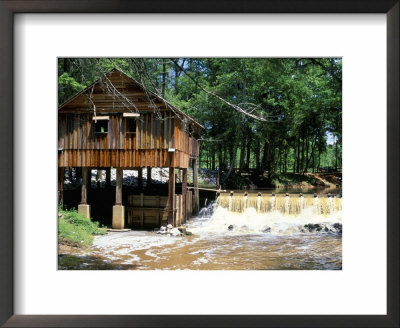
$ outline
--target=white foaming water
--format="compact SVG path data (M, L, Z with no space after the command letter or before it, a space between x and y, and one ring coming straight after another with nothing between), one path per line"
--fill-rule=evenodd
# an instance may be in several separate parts
M119 250L121 254L125 252L130 252L135 250L139 250L146 249L153 247L158 247L162 246L171 245L177 242L177 238L176 237L151 234L151 235L145 232L124 232L120 233L109 234L104 236L99 236L94 239L93 246L102 249L106 250L110 248L114 249L120 247L124 247Z
M217 206L210 217L202 217L196 218L188 224L188 229L197 235L218 234L238 235L267 233L273 235L289 235L302 233L321 232L339 232L338 226L334 227L334 224L339 223L341 232L342 215L342 211L332 211L327 215L320 214L319 208L316 212L316 207L320 207L318 203L311 206L306 207L301 199L298 205L301 209L301 213L297 215L291 215L285 214L290 210L280 211L274 211L263 213L257 213L257 209L253 208L246 208L242 213L234 212L230 212L228 208ZM288 202L286 206L290 207Z

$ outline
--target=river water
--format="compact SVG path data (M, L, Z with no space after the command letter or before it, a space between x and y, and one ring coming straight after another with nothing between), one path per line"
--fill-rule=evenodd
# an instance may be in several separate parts
M104 236L96 237L92 247L85 249L71 249L67 251L59 250L59 269L80 270L115 270L132 269L207 270L337 270L342 268L342 221L341 198L313 198L311 194L304 198L284 197L252 197L235 196L236 198L225 195L219 199L217 204L213 204L202 210L199 216L188 221L186 227L194 235L176 236L146 231L112 232Z

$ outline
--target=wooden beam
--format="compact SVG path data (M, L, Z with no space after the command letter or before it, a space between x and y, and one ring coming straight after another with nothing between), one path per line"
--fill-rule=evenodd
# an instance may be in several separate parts
M82 178L81 195L81 200L80 204L87 204L87 192L88 174L88 169L87 167L83 167L82 170Z
M194 195L194 212L197 214L199 211L199 199L198 180L198 175L197 158L195 159L193 159L193 177Z
M187 217L186 196L187 198L187 168L183 168L182 171L182 193L183 205L182 203L183 211L183 219L184 223L186 223Z
M101 169L97 169L96 180L98 181L102 179L102 170Z
M151 186L152 182L151 175L152 168L151 167L147 167L147 188Z
M169 153L169 161L170 165L169 170L168 193L168 223L174 225L174 221L175 215L174 217L175 207L175 196L174 198L175 192L175 168L170 166L173 164L173 159L174 153Z
M218 193L222 192L226 192L226 190L217 189L207 188L203 188L199 187L196 189L200 190L213 191L214 191ZM189 189L195 189L195 187L189 187L191 186L187 187Z
M63 194L64 180L64 176L65 168L63 167L59 167L58 170L58 202L61 206L62 208L63 204Z
M123 117L140 117L140 114L138 113L123 113Z
M106 187L112 186L111 185L111 168L106 168Z
M138 185L141 189L143 186L143 170L142 168L138 168Z
M116 171L116 198L115 205L122 205L122 193L123 175L123 171L121 168L117 168Z
M87 190L90 190L92 188L91 185L91 169L92 169L91 167L87 167L87 175L86 179L87 185ZM83 172L82 170L82 174L83 176ZM83 166L82 169L84 168Z
M111 118L108 116L99 116L95 115L97 116L93 116L92 120L94 121L99 120L108 120Z

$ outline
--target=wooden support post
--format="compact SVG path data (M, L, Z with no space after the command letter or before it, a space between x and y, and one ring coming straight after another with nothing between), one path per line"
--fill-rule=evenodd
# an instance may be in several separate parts
M221 176L222 164L221 160L219 160L218 169L217 181L216 186L217 184L217 189L221 189Z
M187 195L187 168L183 168L182 171L182 189L183 205L182 203L183 211L183 219L184 223L186 223L187 217L186 201Z
M159 227L161 227L161 221L160 206L160 196L158 195L156 195L156 206L158 210L157 215L158 228Z
M142 168L139 168L138 171L138 184L139 188L142 188L143 186L143 172Z
M68 178L70 183L74 182L73 181L72 174L72 167L68 167Z
M122 204L122 198L123 176L123 169L121 168L117 168L116 171L116 199L115 204L113 208L112 229L124 229L125 223L125 208Z
M110 187L111 185L111 168L106 168L106 187Z
M168 192L168 224L170 224L174 225L174 223L175 199L174 194L175 196L175 168L171 166L173 162L173 158L174 154L173 153L169 153L170 161L169 173Z
M65 168L63 167L59 167L58 170L58 202L63 208L63 194L64 180Z
M123 175L123 171L121 168L117 168L116 173L116 198L115 205L122 205L122 193Z
M87 183L86 187L88 191L89 190L91 189L91 168L87 167L86 170L87 168L87 175L86 179ZM85 168L82 168L82 181L83 179L83 169Z
M187 191L185 201L186 199L186 220L190 219L191 215L191 207L190 202L191 192L189 191Z
M96 180L98 181L102 179L102 170L98 169L97 168Z
M189 200L190 206L190 210L189 214L191 218L192 217L193 211L193 195L192 191L189 191Z
M144 195L142 192L140 195L140 201L141 213L140 224L142 230L144 226L144 208L143 210L144 204Z
M84 217L89 218L90 218L90 205L88 205L87 198L87 192L88 174L88 170L90 170L86 167L82 167L82 177L81 196L81 201L79 205L78 206L78 213Z
M88 174L88 169L87 167L83 167L82 170L82 179L81 196L81 200L80 204L87 204L87 192Z
M75 169L76 179L76 181L80 181L80 180L82 177L82 169L83 168L79 167Z
M147 187L148 189L151 185L152 184L151 175L152 168L151 167L147 167Z
M180 226L182 222L182 195L176 195L177 199L177 205L176 224L178 226Z
M194 211L196 215L199 211L199 199L198 180L198 175L197 158L193 159L193 176L194 194Z

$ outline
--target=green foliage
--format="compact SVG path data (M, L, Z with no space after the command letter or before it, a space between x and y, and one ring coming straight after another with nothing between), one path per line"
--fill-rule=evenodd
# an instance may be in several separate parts
M68 73L64 73L58 77L58 90L59 102L61 103L65 101L71 96L75 94L84 89L84 85L83 85L79 83L73 78L68 75Z
M90 245L93 241L95 235L102 235L106 234L106 228L100 228L98 222L94 222L89 219L82 216L75 210L63 210L59 209L58 232L59 242L63 242L71 244L77 246L85 246Z

